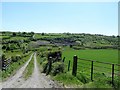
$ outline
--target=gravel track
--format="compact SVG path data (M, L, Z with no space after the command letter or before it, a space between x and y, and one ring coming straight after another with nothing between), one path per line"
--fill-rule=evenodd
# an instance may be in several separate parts
M36 53L34 53L34 69L31 77L29 77L26 81L23 77L23 73L25 69L31 60L33 56L33 54L31 55L29 60L27 61L23 67L18 70L14 76L10 78L6 81L2 83L2 88L58 88L62 87L57 84L53 82L55 81L53 81L44 74L40 72L37 62L36 57Z

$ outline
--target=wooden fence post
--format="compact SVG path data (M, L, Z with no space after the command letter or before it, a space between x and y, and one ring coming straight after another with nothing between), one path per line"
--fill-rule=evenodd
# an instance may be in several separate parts
M68 66L68 72L70 68L70 61L69 59Z
M112 84L114 87L114 64L112 64Z
M63 63L65 60L65 56L63 59Z
M51 70L52 64L52 57L49 57L48 60L48 70L46 74L47 76Z
M91 81L93 81L93 61L91 61Z
M77 57L78 56L74 55L73 60L73 66L72 75L76 76L77 70Z

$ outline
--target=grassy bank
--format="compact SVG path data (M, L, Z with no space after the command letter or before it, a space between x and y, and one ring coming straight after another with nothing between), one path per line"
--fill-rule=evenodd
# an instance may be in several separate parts
M3 81L7 79L9 77L15 74L16 71L23 66L23 63L24 65L26 61L30 58L31 54L30 52L27 56L16 62L10 64L8 68L7 69L2 71L2 79Z

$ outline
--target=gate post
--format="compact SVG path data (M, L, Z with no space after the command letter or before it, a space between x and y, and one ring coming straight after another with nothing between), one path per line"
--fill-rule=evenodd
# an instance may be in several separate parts
M78 59L76 55L74 55L73 60L73 66L72 75L76 76L77 70L77 59Z
M63 63L65 60L65 56L63 59Z
M93 81L93 61L91 61L91 81Z
M114 64L112 64L112 84L114 87Z

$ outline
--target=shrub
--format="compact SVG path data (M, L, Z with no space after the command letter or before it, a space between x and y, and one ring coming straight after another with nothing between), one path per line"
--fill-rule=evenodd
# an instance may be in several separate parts
M44 57L40 59L40 64L41 64L48 59L46 58L48 57Z
M55 75L64 71L64 66L62 62L56 62L52 64L52 72L51 70L52 75L54 75L55 77Z
M6 58L5 54L2 54L0 57L0 59L5 60Z
M20 54L19 56L18 54L16 57L17 60L20 60L21 58Z
M12 62L17 62L17 60L15 56L12 56L11 58Z
M15 56L12 56L11 58L12 62L16 62L21 59L21 56L19 55Z

